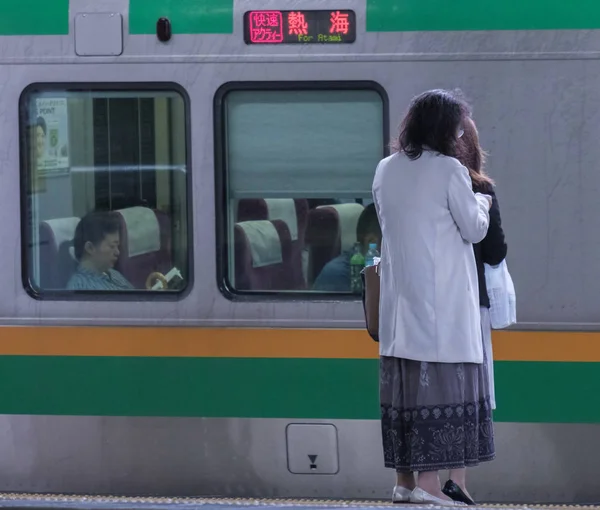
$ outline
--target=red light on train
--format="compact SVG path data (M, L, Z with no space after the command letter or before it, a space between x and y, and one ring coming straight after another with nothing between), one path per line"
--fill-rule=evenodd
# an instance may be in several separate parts
M353 10L315 10L275 11L266 10L262 11L247 11L244 16L244 39L247 44L326 44L353 43L356 38L356 16Z
M305 15L301 12L289 12L287 17L288 25L288 35L308 35L308 23L306 22Z
M251 43L281 43L283 40L283 17L281 11L257 11L249 13L249 19L250 39Z
M340 11L336 11L331 13L330 20L330 28L329 32L331 33L348 34L349 29L350 25L349 24L348 13L341 13Z

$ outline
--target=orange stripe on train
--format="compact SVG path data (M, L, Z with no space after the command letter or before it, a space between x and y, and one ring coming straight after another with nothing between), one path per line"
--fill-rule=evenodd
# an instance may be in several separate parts
M0 355L105 356L174 357L302 358L375 359L378 355L378 347L363 330L321 329L288 329L141 327L23 327L5 326L0 331ZM494 352L496 361L543 361L600 362L600 333L576 332L526 332L498 331L493 334Z

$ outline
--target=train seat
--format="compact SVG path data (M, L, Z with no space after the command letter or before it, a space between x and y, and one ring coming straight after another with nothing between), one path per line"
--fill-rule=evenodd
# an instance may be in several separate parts
M290 232L292 247L291 262L295 275L299 279L293 284L297 288L306 288L306 276L303 267L303 254L305 247L305 238L308 219L308 201L304 199L240 199L238 203L237 222L264 220L283 220L287 225Z
M144 207L133 207L115 211L120 219L120 256L116 267L132 284L136 289L143 289L148 275L156 270L165 274L172 268L171 247L171 229L169 216L163 212Z
M309 254L309 283L313 282L326 264L346 250L350 250L356 241L356 229L359 218L365 207L357 203L343 203L345 204L327 205L318 207L309 211L306 238Z
M64 289L69 279L77 267L77 262L74 256L73 247L73 240L76 228L81 218L75 217L62 218L46 220L41 222L39 228L40 270L40 289Z
M234 235L235 251L234 255L235 275L234 287L238 290L268 291L277 290L293 290L297 289L298 276L295 272L291 262L292 256L292 244L290 231L286 223L282 220L258 220L237 223L234 228Z

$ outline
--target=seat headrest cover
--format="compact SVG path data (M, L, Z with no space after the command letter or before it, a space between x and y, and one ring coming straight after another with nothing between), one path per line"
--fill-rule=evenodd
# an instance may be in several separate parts
M160 251L160 226L157 217L153 210L145 207L132 207L117 211L122 217L124 221L127 233L127 239L128 257L134 257L145 254Z
M47 220L45 222L52 232L57 248L64 242L70 242L74 239L75 230L80 220L78 217L69 217L65 218L62 218Z
M356 230L359 218L364 210L364 206L357 203L347 203L345 204L341 204L322 206L322 208L329 208L333 209L337 212L339 220L340 237L341 245L341 251L343 252L351 249L357 241Z
M269 220L281 220L286 223L290 232L292 242L298 240L298 222L295 203L293 199L265 199L268 211L268 216Z
M283 263L283 256L281 242L278 232L273 223L267 220L260 221L250 221L238 223L239 227L242 229L249 243L251 254L253 267L258 268Z

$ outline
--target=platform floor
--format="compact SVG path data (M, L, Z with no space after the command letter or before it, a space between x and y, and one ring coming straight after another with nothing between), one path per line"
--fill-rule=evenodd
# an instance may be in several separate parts
M11 509L9 508L28 510L40 509L91 510L189 510L193 509L208 510L239 510L243 509L268 510L292 508L296 510L330 510L336 508L347 510L366 510L392 507L404 510L415 510L427 508L449 508L431 505L393 504L389 501L347 500L232 498L177 498L143 497L93 496L54 495L5 493L0 495L0 509ZM521 510L530 509L571 509L600 510L600 505L596 504L585 505L515 504L479 504L472 509L480 508L509 509Z

